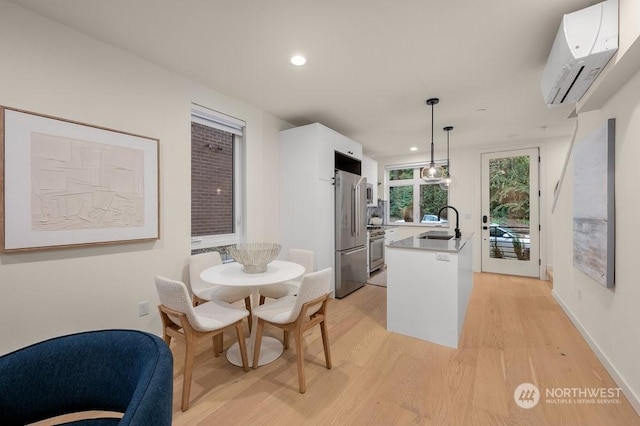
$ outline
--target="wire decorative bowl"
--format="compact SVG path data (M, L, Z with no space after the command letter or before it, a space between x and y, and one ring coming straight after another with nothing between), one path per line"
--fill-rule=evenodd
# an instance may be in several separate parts
M267 269L267 264L276 259L281 249L281 245L274 243L249 243L247 244L237 244L229 247L228 250L229 255L237 262L243 265L243 272L251 274L264 273Z

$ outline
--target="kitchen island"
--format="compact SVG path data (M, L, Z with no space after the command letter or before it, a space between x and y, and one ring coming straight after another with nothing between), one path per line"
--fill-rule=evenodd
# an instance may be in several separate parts
M459 239L442 239L446 233L435 231L430 231L389 244L386 248L387 276L387 330L457 349L472 286L473 279L472 268L472 234L463 236ZM427 238L428 235L436 238Z

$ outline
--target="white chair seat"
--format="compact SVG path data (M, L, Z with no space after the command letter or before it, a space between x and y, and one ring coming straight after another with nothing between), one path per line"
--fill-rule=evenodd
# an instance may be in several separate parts
M197 323L197 327L194 323L194 329L201 331L206 331L223 328L247 317L249 313L246 309L234 306L224 302L216 301L212 301L194 307L193 309L196 315Z
M263 286L259 288L260 295L266 297L266 298L277 299L287 296L293 296L297 295L299 288L300 283L295 281L289 281L280 283Z
M261 297L259 302L262 304L265 298L276 299L291 295L296 296L299 290L302 277L307 274L313 272L314 262L314 256L312 251L301 249L289 249L287 256L287 260L302 265L305 269L304 275L294 280L284 282L260 287L259 292Z
M246 288L238 287L216 286L205 288L193 288L193 293L201 299L206 300L220 301L228 303L233 303L251 296L252 288L248 287Z
M292 321L292 313L295 306L296 296L288 295L254 308L253 315L268 321L280 324L285 324Z

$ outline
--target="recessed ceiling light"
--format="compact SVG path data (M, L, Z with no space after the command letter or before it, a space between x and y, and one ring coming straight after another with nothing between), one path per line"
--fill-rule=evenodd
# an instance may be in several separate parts
M290 61L293 65L300 66L304 65L306 63L306 59L304 56L300 55L293 55L295 56L291 57Z
M417 151L418 149L417 147L413 146L411 148L410 146L410 151Z

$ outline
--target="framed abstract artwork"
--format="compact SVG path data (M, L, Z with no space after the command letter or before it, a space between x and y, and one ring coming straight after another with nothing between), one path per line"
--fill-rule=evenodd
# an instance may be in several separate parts
M609 119L606 123L600 126L574 146L573 155L573 260L574 266L607 288L614 286L615 246L615 199L614 195L615 183L615 119Z
M159 140L72 121L0 106L0 252L23 251L154 240L159 238Z

